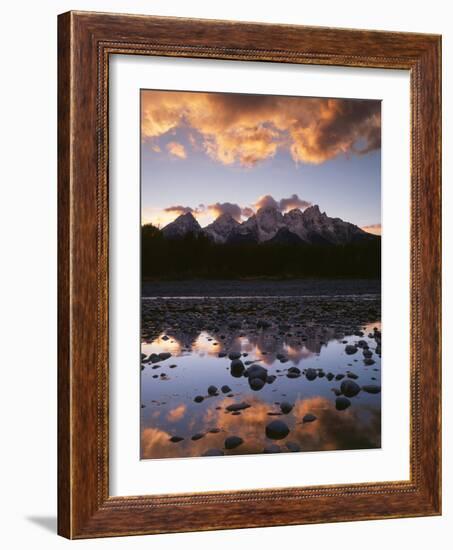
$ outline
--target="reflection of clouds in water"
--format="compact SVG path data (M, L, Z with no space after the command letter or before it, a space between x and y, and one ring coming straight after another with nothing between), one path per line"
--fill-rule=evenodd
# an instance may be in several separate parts
M170 410L167 415L167 420L171 422L175 422L180 420L184 415L187 409L186 405L182 404Z
M268 415L268 412L279 410L278 406L268 404L255 397L245 399L252 406L237 416L225 412L225 407L235 401L227 398L215 402L215 406L221 406L221 411L211 406L197 422L197 432L205 433L204 437L196 441L190 439L195 432L186 434L183 442L175 443L168 441L172 435L179 435L176 428L172 428L169 432L155 428L146 428L142 434L142 458L154 458L186 456L199 456L209 449L215 448L224 450L224 441L227 436L234 435L242 438L245 442L234 450L225 451L225 454L242 454L261 453L272 441L265 437L266 424L277 418L285 422L290 429L289 436L276 443L286 452L285 442L297 443L303 451L370 448L380 447L380 410L369 407L365 412L354 409L354 405L346 411L340 412L336 411L334 402L320 396L296 400L293 411L289 414L276 417ZM303 423L302 419L308 413L314 414L317 418L314 422ZM211 428L220 428L221 432L217 434L207 433ZM196 422L191 422L189 428L193 430Z

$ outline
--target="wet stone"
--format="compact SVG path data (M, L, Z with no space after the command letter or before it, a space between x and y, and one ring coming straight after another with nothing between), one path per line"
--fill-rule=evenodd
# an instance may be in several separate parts
M293 405L290 403L286 401L285 401L280 404L280 408L282 412L282 413L287 414L291 412L293 408Z
M351 380L344 380L341 384L340 388L342 393L346 397L353 397L357 395L360 391L361 388L358 384Z
M271 422L266 426L266 435L269 439L273 439L277 440L284 439L289 433L289 429L286 423L280 420L275 420Z
M182 437L177 436L173 436L170 438L170 442L175 443L177 443L182 441L185 439Z
M224 443L225 449L230 450L237 448L237 447L243 443L243 439L241 437L237 436L230 436L226 438Z
M367 393L373 394L377 394L381 392L381 386L377 385L369 384L371 385L366 385L362 386L362 390L366 392Z
M336 408L338 411L342 411L348 408L351 404L350 400L345 397L337 397L335 403Z

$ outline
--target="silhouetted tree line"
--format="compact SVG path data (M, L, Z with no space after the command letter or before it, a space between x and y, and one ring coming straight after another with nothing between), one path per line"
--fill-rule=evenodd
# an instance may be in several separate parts
M178 240L165 239L159 229L149 224L142 227L141 249L142 255L142 278L147 279L193 279L197 278L218 279L261 278L265 277L286 279L319 277L338 278L380 278L381 268L381 239L377 238L366 242L344 245L268 244L215 244L208 237L188 235Z

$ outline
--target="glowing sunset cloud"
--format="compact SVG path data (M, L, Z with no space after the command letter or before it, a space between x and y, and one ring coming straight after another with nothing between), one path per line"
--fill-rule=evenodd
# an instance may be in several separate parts
M374 100L320 98L220 93L141 90L141 152L142 224L151 223L162 228L180 215L190 212L204 228L222 214L230 214L238 223L246 220L262 206L274 206L284 213L296 207L303 210L312 204L319 204L329 215L347 220L371 232L378 232L372 226L380 217L380 175L381 101Z
M234 94L150 91L142 91L142 139L156 140L178 128L186 127L199 134L203 151L215 161L228 165L235 163L249 167L274 156L278 149L287 149L295 162L320 164L341 154L361 155L380 147L380 102L376 101ZM169 152L181 159L186 158L186 151L181 144L173 142L166 145ZM191 143L196 139L191 133Z
M363 230L369 233L377 235L381 235L381 225L380 223L378 224L373 224L365 226L362 227Z

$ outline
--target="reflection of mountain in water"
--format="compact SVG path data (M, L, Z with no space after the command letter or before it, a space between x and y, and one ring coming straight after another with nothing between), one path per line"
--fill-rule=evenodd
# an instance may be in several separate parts
M220 353L241 352L256 352L265 364L271 364L279 354L288 357L293 363L298 364L301 360L314 354L319 354L322 346L327 344L331 340L343 338L344 334L336 330L318 326L308 326L305 333L286 333L282 331L276 334L271 331L247 331L230 330L226 327L218 334L202 331L195 331L185 332L181 330L174 330L170 328L156 338L150 340L150 343L162 341L162 337L171 344L175 343L175 350L192 351L201 354L216 356Z
M143 300L142 305L142 337L145 342L151 342L163 334L177 343L181 349L190 350L196 347L196 343L202 333L206 333L207 338L216 342L209 352L215 354L227 351L247 350L247 345L258 350L265 362L267 353L270 361L279 353L286 353L296 362L309 353L319 354L322 347L330 340L343 338L344 334L359 334L363 325L380 319L380 298L320 298L280 297L275 298L179 299L165 299Z

